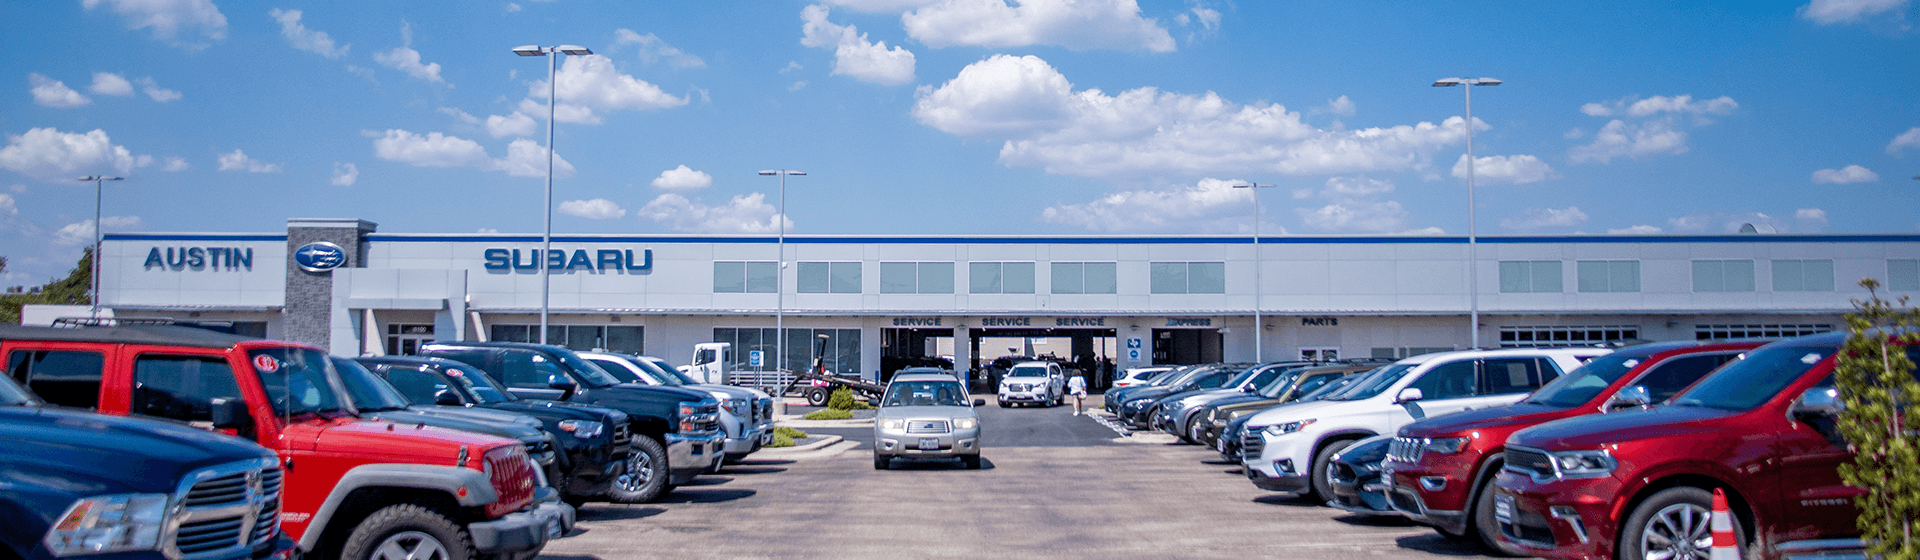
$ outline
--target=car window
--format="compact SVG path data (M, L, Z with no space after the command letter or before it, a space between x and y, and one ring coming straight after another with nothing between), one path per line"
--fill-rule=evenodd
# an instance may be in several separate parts
M38 399L24 389L20 387L9 378L5 376L0 376L0 406L34 406L39 404Z
M1423 400L1451 399L1472 396L1476 393L1475 382L1476 359L1441 364L1433 367L1408 387L1421 389Z
M1332 374L1313 375L1300 382L1298 389L1295 390L1296 394L1305 395L1313 392L1333 381L1341 378L1341 374L1334 373Z
M1395 364L1367 373L1364 377L1351 381L1345 388L1333 393L1319 395L1320 399L1332 401L1361 400L1374 397L1385 391L1414 369L1418 364Z
M967 406L965 390L957 383L948 381L899 381L889 385L882 399L882 407L909 406Z
M354 361L342 358L334 358L333 362L336 371L357 409L370 411L379 410L402 410L411 404L406 398ZM431 397L423 402L432 403Z
M1546 384L1526 400L1526 402L1564 408L1576 406L1586 403L1644 360L1644 356L1613 354L1596 358Z
M1805 373L1832 355L1837 349L1829 347L1809 347L1782 346L1762 348L1749 353L1746 357L1727 365L1675 397L1672 404L1679 406L1695 406L1733 411L1746 411L1765 403Z
M103 356L100 352L78 351L21 351L10 353L7 366L8 372L12 378L50 404L76 408L97 409L103 366Z
M1705 376L1710 372L1733 359L1738 354L1729 353L1725 354L1683 356L1658 365L1638 379L1633 384L1647 387L1652 402L1658 403L1666 401L1689 385Z
M464 366L444 366L438 372L445 382L462 387L474 398L476 403L483 404L520 400L510 393L500 388L496 380L484 372Z
M1007 377L1015 378L1032 377L1048 377L1049 371L1047 368L1039 366L1020 366L1012 369L1007 375Z
M279 347L249 350L249 359L269 399L275 413L290 416L300 414L347 410L331 381L331 365L326 355L315 350Z
M549 380L552 375L564 375L564 371L559 365L540 353L528 350L511 349L504 352L500 374L500 381L509 387L528 389L550 389Z
M140 415L183 421L211 421L211 401L216 398L239 399L241 395L231 368L222 357L190 356L140 355L135 362L132 413Z
M409 401L417 403L435 403L435 395L442 391L451 390L462 397L466 396L463 391L453 389L438 376L414 368L399 366L379 366L378 372L383 373L389 384Z
M1490 395L1499 395L1531 392L1542 385L1544 376L1538 358L1497 358L1483 361L1483 371L1484 375L1481 394Z

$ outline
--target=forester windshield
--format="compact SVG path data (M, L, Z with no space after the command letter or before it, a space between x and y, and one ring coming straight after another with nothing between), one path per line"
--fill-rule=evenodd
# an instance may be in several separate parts
M1748 353L1744 359L1729 363L1672 400L1674 405L1712 408L1739 412L1753 409L1779 393L1803 374L1833 354L1836 349L1829 347L1766 347Z
M947 381L904 381L890 384L882 400L882 407L909 406L968 406L966 399L967 393L958 383Z
M1572 371L1546 384L1524 402L1564 408L1568 408L1581 405L1589 401L1643 361L1645 356L1604 355L1594 358Z
M345 403L330 380L333 371L326 354L310 349L280 347L249 350L249 360L268 396L274 413L291 417L311 413L346 411Z
M1007 377L1012 378L1047 377L1047 368L1043 366L1029 366L1025 367L1015 367L1008 373Z

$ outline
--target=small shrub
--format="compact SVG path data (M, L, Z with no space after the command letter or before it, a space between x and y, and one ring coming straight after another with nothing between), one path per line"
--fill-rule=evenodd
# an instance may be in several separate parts
M852 409L855 410L868 410L876 408L865 400L855 400Z
M780 426L775 428L774 433L778 436L784 436L790 438L804 438L809 437L807 433L790 427Z
M766 446L771 448L788 447L792 447L796 445L794 439L784 434L776 433L773 438L773 442Z
M841 387L834 390L831 394L828 401L828 408L836 410L846 411L854 408L855 401L852 390L846 387Z
M849 419L853 416L851 410L829 408L808 413L803 418L809 420L826 420Z

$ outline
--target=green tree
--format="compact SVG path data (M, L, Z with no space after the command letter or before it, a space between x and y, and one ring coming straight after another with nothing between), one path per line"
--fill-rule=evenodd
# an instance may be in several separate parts
M21 319L22 306L26 304L84 304L90 302L89 296L92 279L92 247L85 247L79 261L73 270L64 278L51 280L40 288L39 293L10 294L0 295L0 322L18 324ZM5 258L0 256L0 271L4 271Z
M1839 473L1845 483L1867 491L1854 500L1861 512L1857 522L1871 558L1912 559L1920 556L1913 537L1920 520L1920 450L1913 441L1920 424L1911 413L1910 405L1920 396L1920 384L1911 373L1914 367L1905 348L1920 343L1920 334L1913 329L1920 321L1920 312L1908 306L1908 297L1902 296L1895 303L1881 299L1876 291L1880 283L1868 277L1859 283L1870 292L1867 300L1853 300L1857 311L1845 317L1851 333L1838 359L1836 381L1843 409L1838 418L1839 431L1852 445L1855 455L1851 462L1840 466Z

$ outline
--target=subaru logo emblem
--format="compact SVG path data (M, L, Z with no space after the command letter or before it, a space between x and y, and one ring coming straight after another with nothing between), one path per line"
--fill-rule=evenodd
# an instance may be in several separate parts
M345 264L347 256L345 251L340 246L327 242L312 242L302 246L295 251L293 257L296 264L302 269L309 272L326 272Z

